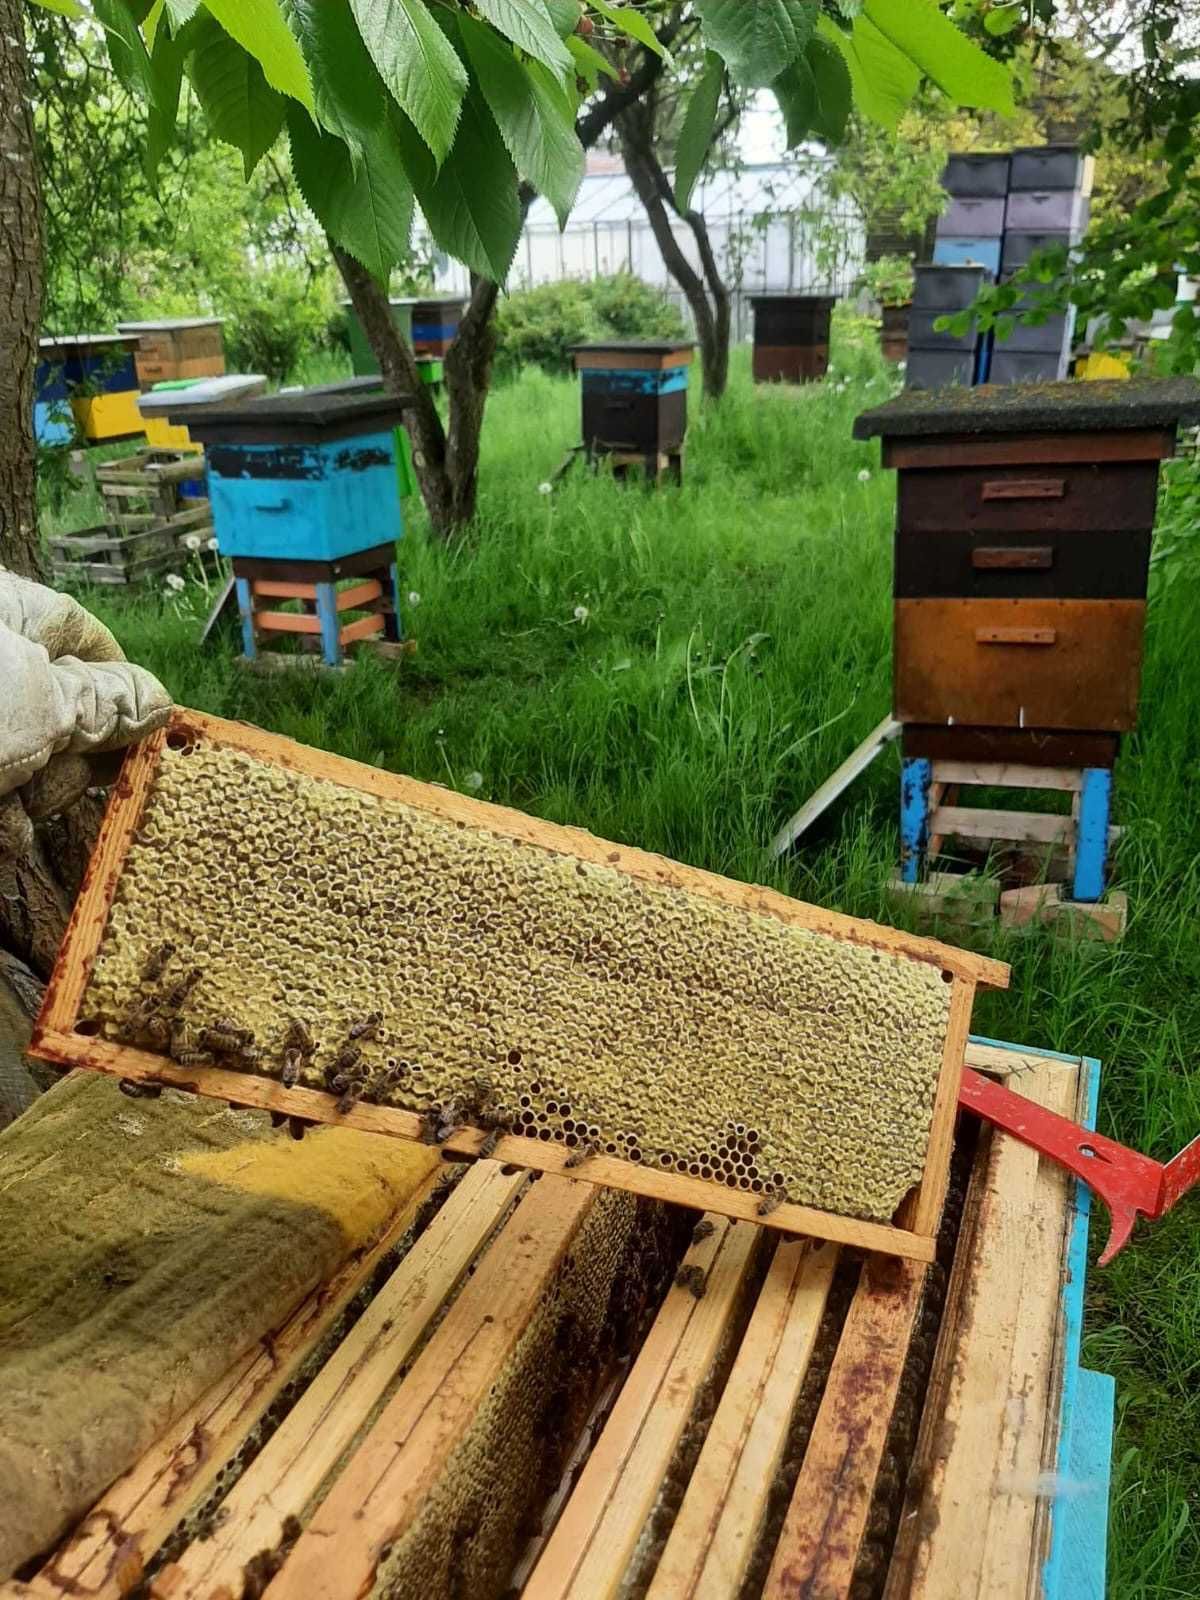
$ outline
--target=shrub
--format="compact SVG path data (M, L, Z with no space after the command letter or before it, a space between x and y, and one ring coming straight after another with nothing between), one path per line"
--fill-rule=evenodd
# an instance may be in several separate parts
M687 336L683 319L664 293L627 272L589 280L567 279L517 291L501 299L497 312L497 371L510 374L525 364L535 364L552 374L571 371L570 346L604 339L679 338Z
M331 329L339 315L330 275L320 275L314 279L300 267L280 263L258 268L229 289L221 312L229 317L224 331L227 361L231 371L264 373L274 383L283 383L312 350L331 346Z

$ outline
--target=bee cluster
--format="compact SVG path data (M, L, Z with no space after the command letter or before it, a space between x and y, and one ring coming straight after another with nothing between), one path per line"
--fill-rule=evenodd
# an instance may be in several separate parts
M503 1133L567 1146L571 1171L598 1154L712 1180L758 1195L766 1213L785 1200L884 1221L922 1174L948 1018L950 987L934 964L838 938L460 822L204 743L164 753L127 858L83 1006L109 1036L151 1046L193 1066L211 1061L334 1094L343 1113L360 1100L417 1112L431 1144L468 1125L485 1131L487 1152Z

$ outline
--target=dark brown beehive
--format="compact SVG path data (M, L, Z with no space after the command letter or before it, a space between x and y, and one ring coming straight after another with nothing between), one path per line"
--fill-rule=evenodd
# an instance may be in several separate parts
M824 377L828 366L831 317L835 296L769 294L750 297L755 319L754 332L753 375L756 381L810 382Z

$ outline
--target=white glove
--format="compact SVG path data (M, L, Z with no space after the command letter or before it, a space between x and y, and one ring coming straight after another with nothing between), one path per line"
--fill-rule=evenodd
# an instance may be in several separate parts
M90 758L125 746L164 724L171 709L170 697L156 679L143 668L125 662L121 649L107 628L71 598L0 568L0 857L26 852L32 839L32 822L67 808L98 778Z

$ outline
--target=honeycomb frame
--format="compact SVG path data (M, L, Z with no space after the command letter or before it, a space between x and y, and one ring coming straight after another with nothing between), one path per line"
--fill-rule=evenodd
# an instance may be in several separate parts
M126 758L35 1032L34 1053L63 1065L91 1067L129 1079L187 1087L196 1092L297 1117L413 1138L429 1137L429 1113L344 1097L313 1085L312 1073L293 1088L251 1070L179 1062L142 1045L110 1037L88 1011L88 991L114 910L119 931L122 877L145 829L146 806L175 752L227 753L278 770L273 779L285 785L293 775L391 804L494 854L498 838L542 864L535 871L575 872L653 900L715 919L720 930L753 926L758 935L782 944L778 923L832 960L884 962L920 995L941 992L945 1009L924 1017L929 1137L903 1202L890 1218L804 1203L779 1190L768 1169L752 1178L692 1169L648 1162L628 1146L588 1151L584 1162L557 1130L525 1138L506 1124L499 1137L469 1111L443 1145L448 1156L470 1157L486 1144L502 1160L767 1224L788 1231L929 1261L946 1181L963 1054L975 985L1005 986L1009 970L1002 964L928 940L813 907L759 887L737 883L639 851L295 744L290 740L191 711L177 710L168 728L133 749ZM869 1009L846 1024L852 1030L877 1019ZM752 1167L755 1153L738 1150L732 1160ZM873 1052L853 1033L856 1049ZM772 1087L759 1077L759 1094Z

